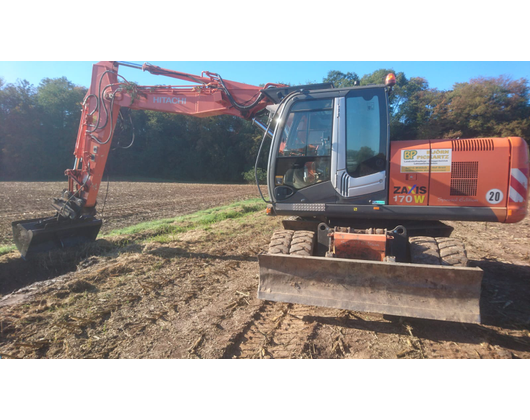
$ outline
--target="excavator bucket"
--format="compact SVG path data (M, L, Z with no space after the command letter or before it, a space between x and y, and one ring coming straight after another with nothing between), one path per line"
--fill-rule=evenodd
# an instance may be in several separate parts
M358 260L335 258L312 257L276 254L259 254L260 278L258 298L268 300L392 315L469 323L480 323L479 302L483 272L478 268L454 267Z
M39 253L70 247L89 242L95 241L103 221L94 218L77 220L57 220L55 217L42 219L35 219L12 222L13 235L15 244L20 252L22 257L25 259Z

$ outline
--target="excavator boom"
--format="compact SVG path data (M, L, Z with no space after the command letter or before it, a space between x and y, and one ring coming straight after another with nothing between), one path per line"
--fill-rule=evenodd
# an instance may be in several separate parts
M147 63L142 66L130 63L110 62L99 62L93 66L91 84L84 100L74 153L74 168L64 171L69 180L68 188L52 204L57 213L52 217L12 222L14 241L24 259L33 254L95 240L101 226L101 220L96 218L96 202L111 145L120 108L125 107L138 110L148 110L202 117L231 115L246 119L250 119L272 102L262 91L284 85L268 84L263 88L222 79L220 75L205 71L199 76L161 68ZM118 73L119 65L136 68L153 74L195 83L191 85L164 85L142 86L129 82Z

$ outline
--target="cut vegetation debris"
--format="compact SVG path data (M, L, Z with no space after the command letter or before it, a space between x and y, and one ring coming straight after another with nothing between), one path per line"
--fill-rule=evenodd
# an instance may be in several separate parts
M485 271L481 301L483 325L474 325L392 317L374 314L262 301L257 299L258 271L257 254L267 251L271 233L280 227L281 219L265 216L263 202L256 199L217 206L166 220L134 226L130 230L114 229L90 246L57 254L50 254L26 263L13 251L0 257L0 355L4 358L388 358L530 358L530 293L526 284L530 277L529 244L516 239L526 237L530 231L529 221L513 226L455 222L456 231L466 236L470 261ZM152 199L151 208L156 208L158 197ZM187 196L181 196L182 201L193 200Z

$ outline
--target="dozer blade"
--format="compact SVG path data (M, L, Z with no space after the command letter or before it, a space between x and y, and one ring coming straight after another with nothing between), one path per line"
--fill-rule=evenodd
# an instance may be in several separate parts
M13 235L15 244L24 259L32 256L32 255L57 249L65 248L74 246L95 240L102 224L101 220L95 218L74 220L57 220L55 217L42 219L35 219L12 222Z
M266 300L294 303L392 315L470 323L480 323L479 302L483 272L478 268L453 267L330 258L259 254L260 278L258 298Z

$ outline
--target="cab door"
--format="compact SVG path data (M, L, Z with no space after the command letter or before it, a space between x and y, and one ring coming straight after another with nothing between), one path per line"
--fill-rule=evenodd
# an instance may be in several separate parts
M389 138L387 93L382 87L362 87L350 90L345 96L335 99L335 116L334 143L331 168L332 177L331 181L342 202L371 203L375 201L382 202L386 200L387 169L387 162Z
M277 200L285 200L293 197L293 200L307 200L306 195L312 191L318 186L328 184L331 191L330 178L333 118L333 99L326 99L304 98L293 102L285 114L281 116L282 121L278 126L279 133L275 133L276 143L271 158L274 165L268 166L273 168L273 197ZM321 191L315 195L322 199Z

